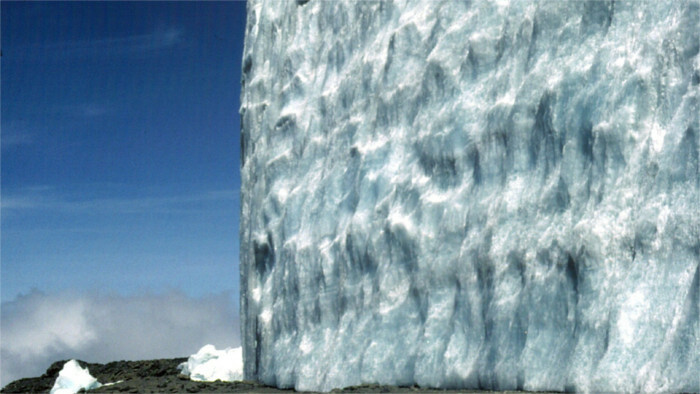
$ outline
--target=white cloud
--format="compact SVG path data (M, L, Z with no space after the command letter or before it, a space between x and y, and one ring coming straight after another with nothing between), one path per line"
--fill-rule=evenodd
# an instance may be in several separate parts
M94 118L98 118L108 114L114 111L113 105L109 104L94 102L82 102L84 103L66 104L57 105L52 108L55 114L69 118L77 119Z
M34 49L40 50L44 53L50 53L55 56L72 57L82 57L98 53L102 56L122 56L134 54L150 53L156 51L171 49L179 44L183 41L184 35L182 30L174 27L168 27L162 26L148 33L117 37L108 37L85 40L69 40L51 43L42 42L33 45Z
M239 197L238 191L230 190L220 190L206 191L196 194L150 197L92 198L82 198L74 193L62 193L50 187L36 187L22 190L18 192L3 192L2 201L2 210L12 210L35 209L80 213L126 214L133 213L163 213L200 211L206 204L219 203L235 203Z
M27 121L12 120L14 121L4 120L2 123L0 134L0 144L3 150L14 148L20 146L32 145L35 141L34 135L30 131L30 123Z
M35 291L2 304L0 334L0 387L20 378L41 375L53 361L74 358L92 362L105 362L125 359L130 360L179 357L186 357L195 352L204 344L211 343L218 347L238 346L240 342L237 308L230 293L202 298L192 298L175 291L166 294L125 296L67 292L51 295Z
M1 144L3 148L9 148L19 146L29 145L33 143L34 139L32 135L28 133L14 133L16 134L8 133L3 133L1 140Z

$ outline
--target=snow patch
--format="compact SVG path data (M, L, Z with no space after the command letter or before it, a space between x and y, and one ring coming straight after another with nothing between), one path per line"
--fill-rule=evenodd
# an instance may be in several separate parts
M89 390L101 387L101 384L92 376L90 374L87 368L83 369L77 362L76 360L70 360L64 364L64 365L49 394L71 394L76 393L82 389Z
M218 350L212 345L205 345L195 354L190 356L187 362L180 364L178 368L181 370L182 374L187 375L194 381L218 381L216 380L231 382L243 379L243 368L242 351L240 347Z

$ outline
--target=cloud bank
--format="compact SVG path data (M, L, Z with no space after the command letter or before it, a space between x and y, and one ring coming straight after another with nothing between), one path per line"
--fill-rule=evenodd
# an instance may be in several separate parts
M50 295L37 291L33 291L27 295L22 295L11 301L2 303L0 333L0 388L18 378L42 375L51 363L58 360L74 358L92 362L180 357L186 357L194 353L205 344L212 344L220 348L240 345L240 333L237 306L232 295L227 293L203 298L192 298L175 291L164 294L149 294L126 296L66 292Z

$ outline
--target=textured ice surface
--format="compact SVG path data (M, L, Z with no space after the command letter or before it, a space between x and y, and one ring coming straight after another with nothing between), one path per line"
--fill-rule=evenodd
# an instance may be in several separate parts
M243 66L241 268L245 377L274 385L313 391L371 382L405 385L499 389L611 391L700 391L700 128L698 119L700 87L699 1L569 2L486 1L362 2L249 1Z
M231 382L243 379L243 370L242 351L241 347L218 350L212 345L205 345L195 354L190 356L187 362L180 364L181 373L189 376L191 380L198 381L214 381L218 380Z
M81 390L89 390L98 388L102 385L92 376L91 376L87 368L83 369L76 360L67 361L59 373L54 385L50 391L50 394L74 394Z

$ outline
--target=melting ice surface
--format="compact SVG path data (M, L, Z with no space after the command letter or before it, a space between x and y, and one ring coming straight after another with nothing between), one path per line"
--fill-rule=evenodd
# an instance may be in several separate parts
M355 2L251 0L248 4L248 21L243 62L241 268L245 377L281 387L318 391L369 382L448 388L605 391L700 391L700 121L699 1L533 2L525 1Z
M87 390L99 388L102 385L92 376L91 376L87 368L83 369L76 360L67 361L59 373L54 385L50 391L50 394L72 394L76 393L82 389Z
M243 379L243 370L242 351L241 347L218 350L212 345L205 345L195 354L190 356L187 362L180 364L179 368L184 375L188 375L191 380L198 381L235 381Z

